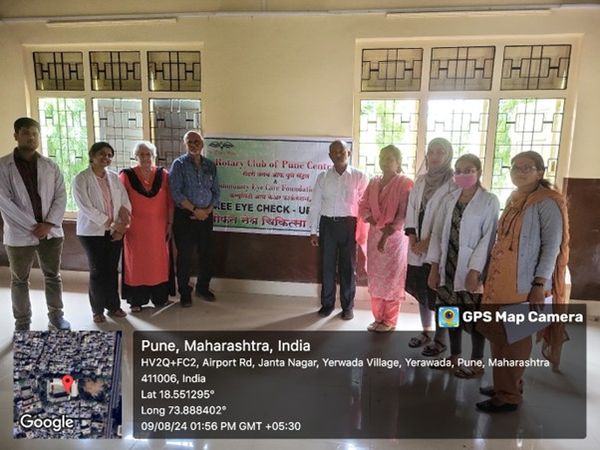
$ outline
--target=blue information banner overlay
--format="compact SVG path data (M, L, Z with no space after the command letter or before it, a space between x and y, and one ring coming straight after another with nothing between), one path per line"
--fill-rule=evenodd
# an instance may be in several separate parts
M362 332L301 332L281 331L241 332L134 332L134 438L477 438L584 438L586 434L586 403L585 324L569 327L570 340L563 350L564 372L554 372L535 346L526 370L524 402L518 411L508 414L492 415L476 412L475 403L486 399L479 392L480 385L490 384L493 361L487 352L484 360L485 374L483 379L463 380L454 376L452 368L432 369L442 361L421 356L421 349L410 349L407 344L415 332L397 332L385 334ZM464 332L463 352L470 351L468 334ZM557 413L547 413L552 407Z

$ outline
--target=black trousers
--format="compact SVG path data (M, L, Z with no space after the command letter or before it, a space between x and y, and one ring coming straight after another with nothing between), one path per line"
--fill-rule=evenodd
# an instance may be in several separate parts
M203 221L189 219L192 212L176 207L174 216L173 229L174 238L177 250L176 269L178 290L180 294L188 294L192 291L189 285L193 254L195 250L197 254L198 269L196 291L201 292L208 290L210 282L214 272L213 227L213 214Z
M114 311L120 309L120 300L118 288L118 265L122 248L122 240L116 241L111 240L110 232L107 231L104 236L78 236L87 256L90 270L89 285L89 295L90 303L93 314L103 314L105 309L109 311Z
M340 301L343 310L349 310L353 308L356 289L356 253L357 249L355 235L356 234L356 217L330 218L323 215L320 220L319 231L319 245L321 249L322 267L322 278L321 301L323 307L333 309L335 305L336 285L336 268L339 275L340 287Z
M169 299L169 282L165 282L160 284L152 286L129 286L125 284L123 286L124 290L126 290L127 294L123 293L123 298L132 306L143 306L147 304L151 301L156 306L161 306L167 303Z
M431 266L432 265L426 263L421 266L408 265L405 286L406 291L414 297L416 298L419 303L433 311L437 310L435 305L436 304L437 292L429 288L427 282Z
M471 340L472 346L471 355L471 359L482 359L484 354L485 340L484 336L474 329L471 332ZM462 335L463 331L462 327L448 329L451 351L451 355L459 355L462 351Z

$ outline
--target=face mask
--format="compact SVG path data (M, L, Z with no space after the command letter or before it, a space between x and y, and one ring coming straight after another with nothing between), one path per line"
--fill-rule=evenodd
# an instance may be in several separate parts
M463 189L469 188L473 186L477 183L478 178L476 172L471 174L458 174L454 175L454 181L457 186Z

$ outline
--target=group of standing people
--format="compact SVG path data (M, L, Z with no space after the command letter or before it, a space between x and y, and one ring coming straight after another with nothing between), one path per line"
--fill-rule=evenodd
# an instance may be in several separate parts
M125 317L127 313L120 306L121 298L127 299L132 312L139 312L150 300L156 307L170 304L169 295L175 295L175 274L171 241L172 236L177 250L177 282L183 308L192 305L192 288L189 284L193 253L197 249L199 271L195 290L197 295L208 301L215 301L215 294L209 289L214 259L212 253L213 208L218 204L220 194L215 164L202 156L204 141L199 133L189 130L182 140L187 153L174 161L170 172L156 165L156 147L149 142L139 142L132 151L137 165L118 174L108 169L114 155L114 148L107 142L96 142L88 149L89 166L73 179L73 196L78 208L76 232L89 262L89 297L94 323L106 322L106 314L116 318ZM29 331L32 317L29 293L29 274L36 254L43 273L50 328L65 330L70 329L70 323L63 318L62 284L60 266L64 236L62 225L67 199L63 175L55 162L37 152L40 142L40 123L24 116L14 122L14 136L17 146L12 153L0 158L0 208L4 224L4 241L11 272L11 292L15 329L19 331ZM118 264L122 260L122 288L119 294Z
M400 304L407 292L418 300L422 332L407 343L412 348L423 347L422 354L431 358L447 351L446 328L436 327L435 312L438 306L452 306L471 311L496 309L501 305L528 302L536 309L550 296L558 309L567 302L564 279L568 255L569 232L565 198L544 178L544 159L534 151L521 152L512 158L510 170L511 179L516 188L509 198L499 220L499 199L481 186L482 162L475 154L463 154L453 164L453 147L445 138L434 138L428 145L423 166L414 182L401 173L401 151L392 144L381 149L378 159L382 174L368 181L365 175L349 165L349 148L343 141L334 141L329 148L333 167L317 177L310 210L311 244L321 247L322 282L320 317L330 316L334 308L336 268L339 276L342 319L352 319L355 288L357 216L369 224L366 259L369 291L374 322L367 327L370 332L390 332L396 327ZM485 340L490 340L492 359L528 360L532 349L531 336L509 345L502 323L463 324L459 327L448 329L450 347L449 368L456 366L462 351L462 333L464 329L472 336L471 363L452 370L458 378L474 378L482 375ZM516 410L522 399L524 367L493 366L493 387L481 387L480 392L492 398L476 404L479 410L492 413ZM542 331L543 353L556 368L559 364L561 346L565 339L564 324L554 323Z
M106 321L104 313L114 317L124 317L127 313L120 308L120 297L127 300L133 313L139 312L150 301L158 307L170 304L169 295L175 295L175 273L170 242L173 235L177 252L177 277L181 307L189 307L192 303L192 289L189 283L193 252L197 248L199 273L195 290L197 295L208 301L215 301L215 294L208 288L213 272L212 242L213 209L218 203L220 194L215 164L202 156L204 140L198 132L190 131L184 135L183 142L187 152L173 162L170 173L166 169L156 166L156 147L147 141L136 144L133 154L138 164L134 167L122 170L119 176L108 169L115 150L106 142L96 142L89 150L90 166L75 177L73 188L74 199L78 207L77 234L88 258L90 269L89 297L95 323ZM122 288L120 296L118 284L118 264L122 252Z
M339 277L342 320L352 320L356 283L357 217L369 224L367 243L367 275L373 315L368 331L389 332L395 328L401 303L408 291L419 303L422 332L408 341L411 348L423 347L424 356L438 356L447 350L445 329L437 327L434 312L438 306L457 306L462 310L495 309L498 305L528 302L536 309L551 295L556 306L567 302L564 277L568 258L569 231L565 199L544 178L544 161L536 151L521 152L511 159L510 175L516 189L511 195L499 220L499 199L481 186L482 165L477 155L463 154L453 164L453 146L444 138L435 138L428 145L424 163L414 182L403 174L401 150L390 144L380 150L379 163L382 174L370 179L349 164L350 152L347 143L337 139L328 147L333 166L317 176L309 214L310 242L321 251L322 283L320 316L327 317L335 310L336 272ZM189 284L193 255L196 250L198 273L195 294L210 302L216 299L209 286L213 273L213 209L218 205L220 194L215 163L202 156L204 141L200 134L191 130L182 138L186 153L175 160L169 171L156 165L156 147L148 142L139 142L132 152L138 164L117 174L108 169L115 151L108 142L94 142L89 151L89 167L78 174L73 181L73 195L78 207L77 234L90 263L89 296L94 323L105 322L105 313L116 318L127 316L120 306L118 265L123 253L122 295L135 313L151 300L156 307L169 304L177 283L182 308L192 306L192 288ZM31 118L21 118L14 122L15 150L0 159L0 209L4 223L4 240L11 272L11 295L16 330L30 330L29 274L35 254L44 275L49 327L64 330L71 326L63 317L62 284L59 270L64 236L62 226L66 205L65 181L56 163L38 153L41 125ZM482 361L486 337L490 341L492 358L528 360L532 347L531 336L509 345L501 323L479 324L467 328L472 340L471 361ZM476 404L479 409L488 412L513 411L521 403L523 367L493 367L494 387L480 389L492 399ZM557 367L565 332L563 324L554 324L543 330L543 354ZM461 353L462 328L449 329L450 361L455 364ZM471 378L481 375L483 366L475 364L455 370L456 377ZM176 244L176 271L173 267L171 236Z

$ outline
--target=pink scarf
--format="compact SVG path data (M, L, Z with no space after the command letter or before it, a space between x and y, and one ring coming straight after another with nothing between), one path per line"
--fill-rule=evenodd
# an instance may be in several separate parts
M380 229L393 222L397 214L403 191L405 191L400 187L406 178L399 174L391 179L384 188L380 191L379 186L383 177L378 177L369 185L369 202L373 219L376 221L376 227Z

